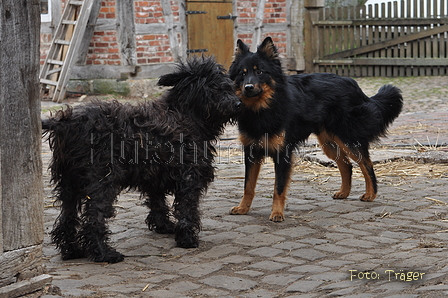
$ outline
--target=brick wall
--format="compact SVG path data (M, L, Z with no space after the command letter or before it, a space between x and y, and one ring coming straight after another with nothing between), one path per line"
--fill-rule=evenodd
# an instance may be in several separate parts
M174 60L171 50L168 35L164 34L157 34L153 35L136 35L136 42L137 46L136 50L137 54L137 64L143 64L156 63L173 62Z
M262 14L263 21L261 25L262 29L261 39L258 43L262 41L265 37L270 36L276 45L280 54L286 55L287 39L287 35L286 30L283 29L287 23L287 0L266 0ZM237 32L237 38L248 44L252 45L254 41L253 39L255 34L247 32L253 27L258 25L256 21L257 13L260 8L258 0L238 0L236 3L237 21L238 27L243 27L242 32Z

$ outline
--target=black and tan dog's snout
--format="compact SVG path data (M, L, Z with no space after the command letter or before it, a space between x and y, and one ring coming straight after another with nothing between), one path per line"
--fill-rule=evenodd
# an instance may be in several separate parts
M263 91L263 89L258 85L260 84L247 83L243 85L243 95L247 97L254 97L260 95Z

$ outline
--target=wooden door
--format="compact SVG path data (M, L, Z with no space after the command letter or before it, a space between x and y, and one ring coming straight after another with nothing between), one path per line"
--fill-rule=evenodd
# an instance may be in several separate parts
M232 14L233 9L231 0L219 1L208 0L208 2L200 2L196 0L191 1L187 0L187 20L188 42L188 50L189 54L200 55L204 54L209 56L214 55L219 63L223 65L226 69L230 66L234 49L234 40L233 36L234 22L234 18Z

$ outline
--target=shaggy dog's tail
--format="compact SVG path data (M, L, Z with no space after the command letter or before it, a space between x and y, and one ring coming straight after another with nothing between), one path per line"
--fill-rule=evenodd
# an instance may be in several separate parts
M366 107L369 114L374 115L377 123L374 126L376 127L376 131L371 131L371 132L375 139L380 136L384 136L387 132L388 127L399 115L402 109L403 105L403 100L400 89L392 85L384 85L379 89L378 93L370 98L366 103Z
M42 131L43 135L45 135L50 132L56 132L60 130L64 127L64 122L65 122L70 119L72 115L73 109L72 107L67 105L67 108L64 110L60 110L56 112L56 114L48 119L42 120Z

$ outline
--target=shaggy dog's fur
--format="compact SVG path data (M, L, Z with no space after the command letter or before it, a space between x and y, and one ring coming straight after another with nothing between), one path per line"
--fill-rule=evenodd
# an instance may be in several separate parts
M236 115L240 101L233 91L233 83L225 73L224 69L211 58L196 58L178 66L178 70L160 78L159 85L173 86L161 99L136 105L97 101L76 107L58 111L55 116L42 122L44 134L48 134L53 156L50 165L52 180L56 185L54 190L58 201L61 205L61 212L51 233L53 241L59 249L64 260L87 256L94 261L112 263L122 261L124 256L109 245L108 241L110 232L105 223L115 214L114 202L121 191L127 188L135 189L141 192L145 205L150 209L146 222L149 228L159 233L174 233L177 246L185 248L198 247L198 233L201 228L199 206L201 197L214 177L213 161L215 152L214 143L226 124ZM166 194L174 194L173 215L166 201ZM174 223L170 218L172 214L175 219Z
M283 73L277 50L270 37L267 37L255 53L249 52L249 47L239 40L236 55L229 71L231 79L235 81L236 89L242 100L242 110L238 118L238 125L245 152L245 164L246 168L244 196L240 204L231 209L231 214L246 214L249 210L255 194L255 187L261 163L266 155L272 157L275 163L275 182L272 211L270 219L274 221L283 221L286 192L290 180L292 151L312 133L316 134L325 154L336 162L342 177L341 189L333 195L334 199L346 199L350 193L352 169L350 158L358 163L366 180L366 191L360 198L364 201L373 201L377 193L377 185L373 166L369 156L369 144L385 134L388 127L399 114L403 104L400 89L390 85L384 85L374 97L367 97L354 80L327 73L319 73L287 76Z

